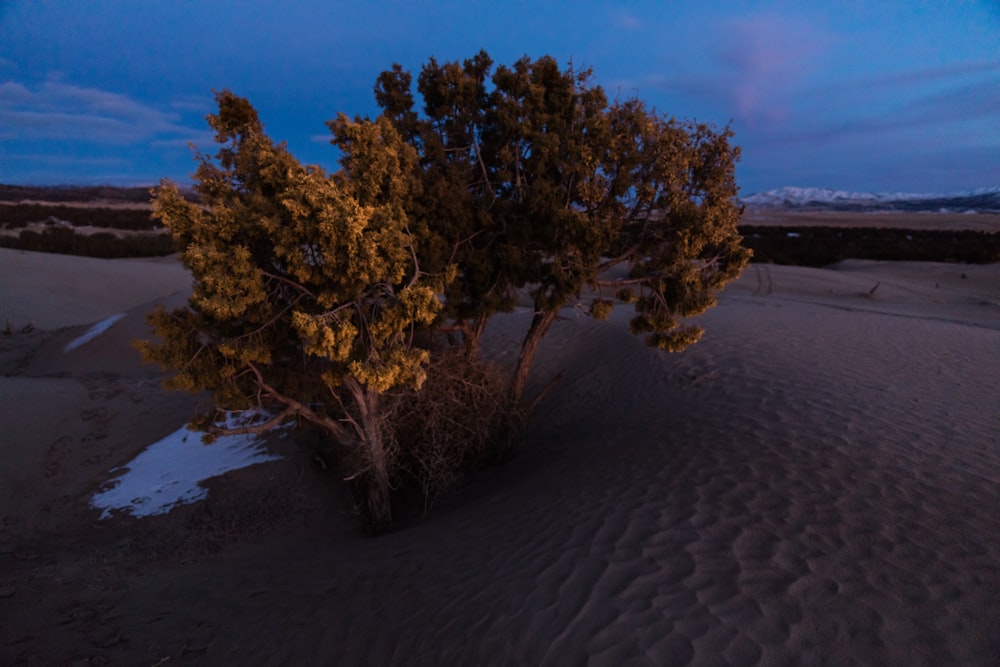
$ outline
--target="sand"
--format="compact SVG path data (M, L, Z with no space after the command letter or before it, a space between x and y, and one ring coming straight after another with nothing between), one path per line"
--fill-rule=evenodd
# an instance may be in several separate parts
M13 328L22 328L28 325L43 329L53 329L82 324L91 324L126 310L178 292L189 291L190 277L175 259L128 259L106 260L92 258L19 251L3 248L0 252L0 325L10 324Z
M18 302L19 321L36 321L42 330L0 338L0 393L4 405L0 446L0 664L475 664L716 665L785 664L996 665L1000 649L1000 425L1000 267L850 261L823 269L752 265L702 320L704 340L679 356L653 352L625 332L626 308L597 323L568 309L544 342L531 383L536 390L560 370L566 374L539 405L517 457L474 478L468 488L404 530L370 540L358 537L340 485L311 461L308 444L291 437L268 440L276 459L214 479L207 499L159 516L102 520L90 501L115 468L185 423L200 398L165 392L157 386L158 369L141 365L127 342L143 332L142 316L154 302L184 303L168 263L34 256L17 258L36 272L12 287L4 277L0 306ZM517 312L494 321L484 342L495 354L523 334L529 314ZM120 312L125 317L70 353L63 349L94 325ZM114 295L99 281L119 270L129 278ZM73 290L74 317L67 322L64 303L49 298Z

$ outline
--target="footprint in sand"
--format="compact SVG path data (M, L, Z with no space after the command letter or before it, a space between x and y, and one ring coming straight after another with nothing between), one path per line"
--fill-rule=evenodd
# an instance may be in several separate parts
M194 630L190 633L185 643L181 653L183 658L190 658L202 656L206 653L214 637L214 629L212 625L198 624Z
M100 406L102 407L91 408L83 411L80 416L81 420L88 421L95 419L103 419L108 417L108 411L106 407Z

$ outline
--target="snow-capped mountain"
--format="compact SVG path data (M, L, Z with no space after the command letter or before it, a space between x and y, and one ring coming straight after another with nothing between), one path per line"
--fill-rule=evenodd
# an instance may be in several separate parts
M742 197L740 201L750 207L769 208L802 208L856 211L898 210L903 211L1000 212L1000 186L945 194L851 192L819 188L785 187Z

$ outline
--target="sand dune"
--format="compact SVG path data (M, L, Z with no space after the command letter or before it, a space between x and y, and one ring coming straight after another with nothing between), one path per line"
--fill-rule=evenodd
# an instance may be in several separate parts
M753 265L702 320L704 340L680 356L656 353L625 332L626 308L598 323L568 309L543 345L532 381L536 390L558 371L566 373L533 415L522 451L512 462L479 475L468 490L410 528L376 539L357 538L339 487L286 438L271 444L284 458L216 479L207 500L156 518L102 521L88 502L112 469L185 422L198 399L157 389L157 369L140 365L126 342L141 332L146 302L177 295L174 280L135 262L129 300L116 301L98 289L93 304L81 295L74 321L63 324L26 282L17 289L24 316L52 328L0 339L0 388L5 404L0 485L4 521L0 544L0 662L54 664L90 659L118 664L154 664L167 658L213 664L686 664L709 665L792 664L993 665L1000 651L1000 422L996 379L1000 376L1000 266L847 262L825 269ZM523 334L528 315L516 313L496 319L485 342L495 352ZM66 344L114 313L126 314L103 334L65 354ZM78 258L58 258L46 275L86 273Z
M83 324L92 324L118 313L179 291L189 291L190 277L175 259L128 259L106 260L82 257L29 252L0 248L0 324L7 323L18 329L32 323L35 328L51 329Z

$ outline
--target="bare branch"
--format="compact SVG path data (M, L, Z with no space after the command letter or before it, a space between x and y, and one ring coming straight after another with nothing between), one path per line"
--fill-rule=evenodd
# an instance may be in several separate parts
M597 265L595 273L599 274L627 260L635 254L640 249L640 244L636 243L628 248L626 251L617 257L609 259Z
M283 394L266 383L260 370L252 363L247 364L256 377L257 381L265 396L277 402L285 405L295 414L325 429L337 439L346 443L350 440L347 430L336 420L316 412L302 403Z
M258 435L269 431L282 423L289 418L296 415L296 411L294 407L289 406L283 411L269 420L261 423L236 427L221 427L213 426L206 429L210 434L216 436L222 436L251 434Z
M629 285L641 285L648 284L648 278L636 278L634 279L608 280L594 280L593 283L595 286L602 287L611 288Z
M309 290L300 283L282 276L260 269L261 275L286 284L302 292L303 294L315 299L315 294Z

